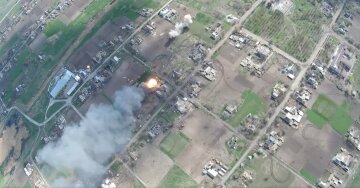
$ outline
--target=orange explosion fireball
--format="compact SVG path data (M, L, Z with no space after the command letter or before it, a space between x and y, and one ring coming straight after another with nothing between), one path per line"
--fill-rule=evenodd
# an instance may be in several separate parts
M147 88L152 89L158 87L158 80L155 78L150 78L145 84Z

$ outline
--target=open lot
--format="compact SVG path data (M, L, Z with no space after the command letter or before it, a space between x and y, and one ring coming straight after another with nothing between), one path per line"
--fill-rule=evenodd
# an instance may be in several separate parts
M317 99L313 105L311 110L308 114L308 116L310 112L310 120L315 124L320 127L322 127L327 121L339 134L343 135L345 134L352 124L353 120L349 113L351 108L349 104L345 102L344 102L340 105L337 104L326 96L322 95L320 95Z
M200 11L202 11L218 19L224 18L225 15L232 14L238 17L239 17L245 13L255 1L256 0L224 0L220 1L208 0L199 0L201 1L193 0L177 0L177 2L184 4Z
M293 4L286 16L280 11L267 8L264 3L260 5L248 19L245 23L245 27L252 32L263 37L272 42L288 53L294 56L301 61L305 61L311 54L322 33L322 25L330 23L330 18L327 18L321 11L321 4L316 2L313 5L311 2L304 0L295 0L291 2Z
M139 158L136 162L135 167L133 167L134 172L144 181L147 186L151 187L155 187L159 186L162 180L167 174L173 166L173 161L158 149L158 148L153 145L149 144L148 144L140 150Z
M249 114L254 115L262 116L265 112L266 108L267 108L265 102L257 95L251 91L247 90L242 93L241 100L242 101L239 107L239 109L228 121L232 126L237 127L242 123Z
M109 81L99 90L95 94L85 101L85 103L81 106L80 111L84 114L88 109L91 104L111 103L113 97L115 92L126 86L134 85L136 82L144 73L147 70L146 67L139 63L131 56L125 53L121 53L117 56L120 58L118 68L113 72ZM146 99L151 98L153 95L147 95ZM150 108L150 112L156 105L155 105ZM153 100L157 100L154 97ZM143 103L146 104L146 102ZM141 108L144 109L146 108Z
M189 141L190 141L187 137L180 132L174 132L176 133L171 132L164 138L160 144L160 149L171 158L173 159L177 156L189 145Z
M291 172L284 167L276 160L271 157L262 158L262 156L245 162L245 167L237 169L231 176L240 177L244 171L252 173L254 180L249 185L249 187L268 187L266 188L277 187L281 188L290 187L294 187L293 183L296 178ZM230 178L226 183L226 187L235 188L240 186L242 181L241 178L235 179L230 177Z
M204 86L199 98L202 103L214 112L222 115L225 105L238 105L239 109L238 110L241 115L237 119L233 124L237 124L249 113L254 113L260 116L266 114L268 107L272 101L271 96L272 87L279 81L286 84L290 84L291 80L281 73L281 69L290 62L281 56L275 53L272 54L264 64L264 74L260 77L254 76L249 73L246 68L245 68L240 65L241 61L248 57L248 53L250 53L252 48L251 46L247 45L242 49L240 50L234 47L231 42L225 44L219 51L213 61L213 66L217 71L216 76L216 80L210 83L202 77L198 79L206 86ZM241 101L243 101L245 106L250 107L242 109L241 105ZM257 102L261 105L251 105L257 103ZM244 100L245 96L248 100ZM256 109L251 107L251 106L256 107Z
M216 120L209 115L202 111L199 110L191 112L188 116L183 123L184 127L181 132L191 140L190 144L175 158L176 164L180 167L195 180L199 184L203 182L207 177L202 175L202 170L207 162L215 158L227 165L233 165L235 160L242 155L230 154L226 146L226 141L232 137L233 133L226 128L220 121ZM241 148L244 149L245 145Z
M358 34L360 30L360 17L359 10L360 10L359 6L359 2L354 0L350 0L345 2L345 5L341 13L336 21L336 25L333 26L333 31L340 35L344 36L345 40L352 44L358 48L360 47L360 38Z
M344 145L344 141L341 135L337 133L329 126L324 126L321 130L309 122L304 122L302 127L301 125L297 130L290 127L286 126L282 128L285 133L285 143L281 146L276 155L279 158L300 173L303 168L303 173L312 177L320 178L327 169L331 161L332 157L336 154L339 147Z
M128 169L122 166L122 163L116 160L111 166L110 169L110 173L109 171L110 176L108 178L110 181L111 182L115 183L118 187L126 187L141 188L145 188L145 186L137 179L131 173Z
M198 187L198 186L194 180L192 180L190 176L185 173L182 169L175 165L174 165L167 174L162 181L159 187L161 188L176 187L181 187L194 188Z
M80 1L74 1L72 5L64 11L62 15L60 16L59 17L60 20L67 25L68 24L72 21L78 16L80 15L81 11L82 10L89 5L92 1L93 0L84 0Z

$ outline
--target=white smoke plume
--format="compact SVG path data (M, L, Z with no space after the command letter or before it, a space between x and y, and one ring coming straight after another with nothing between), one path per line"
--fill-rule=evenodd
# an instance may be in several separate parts
M184 28L189 27L190 24L194 22L193 21L192 18L190 14L188 14L184 16L184 18L183 22L179 23L177 23L175 24L175 28L173 29L169 32L169 36L170 38L174 38L178 36L183 32Z
M131 126L135 120L133 112L140 107L144 95L141 89L133 87L128 87L115 93L113 105L92 105L86 114L84 119L75 125L70 125L65 127L62 137L56 142L47 144L44 148L39 151L38 156L39 160L46 163L60 171L66 169L75 171L79 178L84 183L84 187L95 187L106 171L105 163L116 153L123 151L131 136ZM69 180L65 179L59 179L52 187L64 187L69 185Z

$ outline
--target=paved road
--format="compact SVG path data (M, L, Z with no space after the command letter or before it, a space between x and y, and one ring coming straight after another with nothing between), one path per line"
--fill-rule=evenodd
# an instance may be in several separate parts
M321 38L317 44L313 52L306 62L303 66L299 74L294 81L286 95L281 103L276 109L273 115L271 116L266 125L259 133L259 134L250 145L243 155L237 162L234 166L222 179L221 184L225 184L225 183L234 172L240 165L242 163L243 163L250 152L255 149L259 141L266 133L266 131L271 125L282 110L291 96L292 92L297 88L298 88L306 72L310 66L313 61L314 61L326 40L329 35L330 34L326 33ZM334 17L329 27L331 28L337 18L338 17ZM341 6L336 15L338 16L343 6Z

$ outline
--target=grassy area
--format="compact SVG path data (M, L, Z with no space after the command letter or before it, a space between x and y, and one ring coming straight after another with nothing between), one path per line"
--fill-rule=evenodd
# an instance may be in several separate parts
M317 177L312 174L311 172L304 168L302 168L300 172L300 175L311 184L314 185L317 183Z
M264 3L261 4L248 19L245 23L245 27L249 30L258 35L263 36L282 49L302 61L305 61L311 54L322 33L321 25L330 22L320 10L320 3L316 3L312 4L310 1L302 0L295 0L292 1L294 5L290 15L285 16L282 12L276 10L274 11L266 7Z
M312 107L310 114L311 115L309 119L312 122L317 126L325 124L324 122L328 122L333 128L333 129L339 133L339 134L344 135L351 126L353 121L352 118L349 114L351 107L348 103L344 102L343 104L339 106L333 101L327 97L323 95L320 95L317 99Z
M112 9L105 14L95 25L91 30L84 38L77 48L78 49L79 48L92 37L93 37L98 30L107 22L119 17L124 16L128 17L129 19L134 21L140 15L136 12L144 7L147 7L156 9L160 7L159 3L152 0L118 0Z
M57 19L56 19L49 21L46 25L46 26L43 31L46 36L49 37L60 32L64 28L66 28L66 25L64 23Z
M356 175L355 175L353 180L350 180L350 181L347 187L350 188L356 188L360 187L360 171L359 169L356 173Z
M176 1L180 3L193 8L199 10L203 11L209 14L212 14L217 15L222 14L226 15L231 13L232 14L236 16L239 16L244 14L246 10L248 10L255 1L256 0L235 0L237 1L229 0L220 0L222 1L216 0L201 1L195 0L178 0Z
M255 174L253 182L248 187L261 188L265 187L268 188L278 187L281 188L290 187L296 177L288 170L275 160L274 160L269 157L265 158L260 157L252 160L246 160L244 168L238 168L231 176L226 183L226 187L231 188L238 188L241 183L241 178L234 179L233 177L240 177L245 170L251 172Z
M230 155L234 157L232 161L230 162L229 167L233 167L235 164L241 157L245 151L247 147L246 142L242 140L239 139L237 142L237 147L236 149L230 148L228 144L227 143L225 144L228 152Z
M190 26L190 32L205 42L210 46L215 44L215 40L211 39L210 36L210 31L206 31L206 27L208 27L212 24L214 23L213 18L210 16L206 14L202 13L197 13L194 19L193 18L193 22Z
M115 161L110 167L110 171L114 174L119 173L122 168L122 163L119 161Z
M321 128L327 123L326 119L325 119L320 115L314 111L312 110L307 110L307 118L308 120L319 128Z
M162 113L158 116L160 117L167 123L172 123L174 122L176 118L178 118L180 114L177 111L173 110L165 110L164 112L160 112Z
M45 90L40 96L33 104L30 108L28 112L28 115L34 119L34 120L38 122L42 122L45 120L45 116L46 110L50 100L48 93Z
M177 166L173 166L173 167L163 179L160 184L159 188L172 188L179 187L194 188L198 187L197 183L188 175L180 168Z
M160 145L160 149L171 158L174 159L179 154L186 148L190 141L183 133L179 132L174 132L176 133L171 132L161 141Z
M359 91L360 91L360 58L358 58L356 62L352 71L352 73L350 77L349 78L350 81L354 89L355 89Z
M50 117L52 115L62 107L65 105L65 102L61 101L62 102L57 102L52 104L52 106L50 106L47 112L47 117Z
M31 184L30 184L28 180L25 185L24 184L23 188L32 188Z
M135 178L134 181L134 188L146 188L139 180Z
M5 177L4 176L0 174L0 187L5 187L5 182L6 184Z
M256 115L261 115L265 112L266 108L266 105L263 99L255 93L250 90L248 90L243 92L241 98L242 98L242 102L240 106L238 108L238 112L232 116L229 120L227 120L232 126L237 127L242 123L249 114Z

